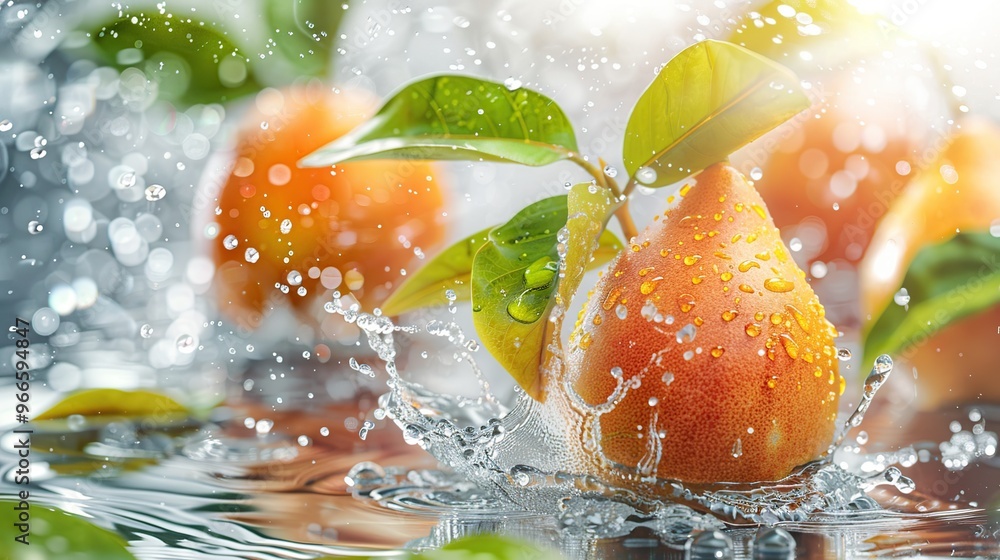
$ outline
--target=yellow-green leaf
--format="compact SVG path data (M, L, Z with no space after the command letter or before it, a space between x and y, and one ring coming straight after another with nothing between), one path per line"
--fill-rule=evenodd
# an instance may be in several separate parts
M494 228L489 228L472 235L454 244L432 259L415 273L410 275L380 307L384 314L393 316L424 307L445 303L444 291L450 288L454 291L458 300L468 300L470 296L469 282L471 275L473 259L476 253L488 240L489 233Z
M490 239L477 253L473 262L471 289L474 325L483 344L528 394L538 400L543 400L545 387L543 376L544 349L562 318L557 316L555 324L548 320L553 305L566 305L572 298L585 270L604 264L620 252L622 244L603 228L614 206L607 189L597 188L590 182L572 187L569 195L544 199L525 208L505 224L490 232ZM566 269L559 271L559 250L565 250Z
M126 548L124 540L118 535L92 524L83 518L66 513L51 506L32 501L30 507L29 535L22 537L20 514L24 503L19 500L0 500L0 546L6 553L4 558L11 560L35 560L47 558L62 558L78 560L135 560ZM26 539L28 544L22 544L18 538Z
M637 102L627 124L624 142L624 159L627 170L639 183L649 187L660 187L672 184L712 164L726 160L732 152L767 132L810 105L797 77L787 68L739 46L717 41L703 41L685 49L667 63Z
M460 75L441 75L420 80L407 85L392 96L373 118L346 135L304 158L299 164L305 167L325 167L349 161L372 159L416 159L494 161L539 166L566 159L577 150L575 135L568 119L555 102L542 94L527 89Z
M557 196L534 203L519 212L507 223L491 231L489 241L475 254L471 280L471 294L474 326L484 346L528 394L540 400L544 390L539 373L547 317L558 278L557 233L565 226L567 217L566 196Z
M147 391L125 391L114 389L93 389L74 393L35 418L39 421L66 418L72 415L80 415L86 417L115 417L161 419L166 420L189 414L187 409L169 397L158 393Z
M473 260L476 253L488 240L492 227L465 238L446 249L410 276L380 307L386 315L397 315L422 308L446 303L444 292L448 289L453 290L457 301L468 301L471 297L470 282ZM587 266L588 270L601 266L610 260L622 250L622 244L612 232L605 230L600 235L598 246Z

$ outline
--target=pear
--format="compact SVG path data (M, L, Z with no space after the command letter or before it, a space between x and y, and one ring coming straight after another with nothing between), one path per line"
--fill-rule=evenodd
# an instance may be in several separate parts
M825 319L825 311L784 245L760 195L735 168L719 163L696 175L693 184L680 189L681 201L634 239L604 273L581 312L568 344L566 389L574 400L599 411L592 431L604 469L691 482L744 482L782 479L796 467L822 456L832 441L839 398L846 385L838 370L835 328Z

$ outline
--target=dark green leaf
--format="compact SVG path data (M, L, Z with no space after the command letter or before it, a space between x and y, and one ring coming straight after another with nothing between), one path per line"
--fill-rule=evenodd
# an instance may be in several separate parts
M159 97L186 104L220 102L260 90L246 57L224 33L215 27L197 20L156 14L143 13L142 15L128 15L91 30L92 41L102 59L122 69L134 67L143 71L147 79L156 83Z
M884 19L860 13L857 8L845 0L771 0L743 18L739 26L730 34L728 41L742 46L797 70L832 66L857 53L877 51L879 47L887 42L889 26Z
M646 187L661 187L674 183L712 164L726 160L732 152L780 124L810 105L794 73L780 65L738 46L718 41L703 41L684 50L667 63L641 97L632 112L627 125L624 142L624 159L627 171ZM643 173L636 174L643 167Z
M277 33L275 40L277 48L295 67L299 74L321 76L326 74L330 62L332 46L336 40L336 32L346 12L343 1L271 0L266 0L264 8L269 29Z
M965 317L989 309L1000 302L1000 239L987 233L959 234L949 241L923 248L912 261L902 284L910 297L907 309L893 303L876 320L867 335L865 343L865 363L870 363L879 355L884 353L893 354Z
M0 502L0 545L6 552L5 558L12 560L33 560L45 558L61 558L77 560L134 560L134 556L129 553L122 538L81 518L35 501L30 502L30 533L27 546L14 540L22 533L18 527L20 511L13 509L22 502L5 500Z
M486 160L540 166L564 159L577 150L575 136L568 120L555 102L541 94L523 88L511 89L502 84L465 76L441 75L411 83L393 95L372 119L345 136L304 158L299 164L306 167L323 167L345 162L369 159L387 159Z

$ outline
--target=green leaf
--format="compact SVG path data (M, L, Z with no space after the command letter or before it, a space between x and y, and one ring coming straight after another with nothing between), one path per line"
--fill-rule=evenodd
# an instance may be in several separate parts
M464 537L451 542L437 550L426 551L413 555L410 560L557 560L562 557L557 552L543 549L531 543L498 535L481 534Z
M898 352L963 318L988 309L1000 303L1000 239L986 233L961 233L948 241L923 248L912 261L902 284L910 296L908 310L901 306L892 304L876 319L865 340L865 363L870 363L880 354Z
M143 13L136 15L127 15L98 27L90 33L99 57L123 70L129 66L144 71L145 78L157 83L158 97L184 104L216 103L258 91L260 86L247 63L247 58L227 36L215 27L195 19ZM143 76L135 76L137 82Z
M134 560L134 556L126 549L124 540L118 535L96 526L82 518L34 501L30 502L30 535L26 537L29 544L24 545L14 539L23 533L18 526L20 511L13 508L21 504L19 500L1 500L0 505L0 541L10 560L34 560L44 558L60 558L78 560Z
M605 263L620 252L622 245L613 235L606 232L604 227L614 207L607 189L597 188L590 182L572 187L569 195L545 199L528 206L506 223L490 232L489 239L474 256L471 280L471 291L474 325L483 344L528 394L539 401L543 399L545 386L542 372L543 350L561 319L561 314L553 324L547 319L554 304L567 305L577 288L585 270ZM565 244L567 264L564 277L560 279L558 243L558 232L565 227L569 234Z
M468 301L471 297L470 281L474 255L488 241L490 231L494 228L488 228L459 241L445 250L419 269L415 274L411 274L381 306L383 313L394 316L421 308L443 304L446 300L443 292L449 288L454 291L457 301ZM600 235L598 246L587 266L588 271L609 262L624 247L612 232L605 230Z
M544 390L539 373L539 368L551 297L556 287L558 270L557 233L567 222L566 196L557 196L534 203L519 212L508 222L490 232L490 240L475 254L471 280L471 293L474 326L483 344L525 391L534 398L541 399Z
M420 308L445 303L444 291L448 289L454 290L458 300L468 300L470 296L469 282L475 253L488 241L491 227L472 235L454 244L435 257L406 279L380 307L385 315L394 316Z
M631 113L626 129L624 143L624 161L629 174L647 187L662 187L676 182L710 165L724 160L738 148L767 132L810 105L794 74L780 65L738 46L718 41L703 41L684 50L667 63L641 97ZM642 173L635 175L640 168L649 168Z
M557 303L565 308L569 305L582 280L584 272L601 266L617 256L624 247L605 227L610 217L618 206L609 189L594 189L592 183L580 183L572 187L567 199L568 215L566 226L569 236L566 242L565 271L558 288ZM608 234L614 241L612 246L605 245Z
M346 12L343 1L271 0L265 0L264 13L269 28L277 33L275 40L277 48L295 67L299 74L318 76L326 75L330 62L332 47L336 39L336 32Z
M738 27L731 33L727 40L795 69L826 67L834 65L860 52L871 52L887 42L887 31L892 28L885 19L863 14L846 0L772 0L746 15Z
M554 101L539 93L522 88L512 90L502 84L465 76L441 75L420 80L406 86L392 96L373 118L350 133L304 158L299 165L306 167L325 167L345 162L369 159L417 159L493 161L539 166L565 159L577 150L575 137L568 119Z
M74 393L35 418L36 421L63 419L75 414L86 417L115 418L143 418L168 420L188 416L187 409L172 399L164 395L148 391L125 391L114 389L93 389Z

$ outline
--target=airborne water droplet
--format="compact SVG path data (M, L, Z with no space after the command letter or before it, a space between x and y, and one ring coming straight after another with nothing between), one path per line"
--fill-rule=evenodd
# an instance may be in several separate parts
M145 199L150 202L155 202L160 200L164 198L166 194L166 190L163 186L156 184L150 184L145 190Z
M151 337L154 331L151 325L147 324L143 324L140 328L140 336L147 339Z
M907 306L910 301L910 295L905 287L898 290L894 295L893 300L896 305L903 306Z
M44 228L42 224L35 220L33 220L28 223L28 234L34 235L42 232Z
M287 234L291 231L292 227L292 223L290 219L284 219L280 224L279 229L282 234Z
M193 336L187 334L183 334L178 337L176 341L176 346L179 352L186 354L190 354L195 350L195 346L196 342Z
M251 247L246 249L244 256L246 261L252 264L257 262L259 258L259 252L254 248Z
M225 237L223 241L224 248L227 250L233 250L238 246L239 242L235 235L230 234Z

